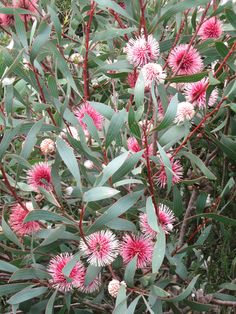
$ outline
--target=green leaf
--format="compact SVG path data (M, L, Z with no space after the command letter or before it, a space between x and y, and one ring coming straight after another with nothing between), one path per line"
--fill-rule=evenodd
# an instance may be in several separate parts
M146 206L147 220L149 225L154 231L159 232L158 222L158 218L156 214L154 205L151 197L148 197L146 202Z
M163 298L171 296L170 295L170 294L164 290L159 287L155 285L153 285L150 290L151 294L152 295Z
M213 306L211 305L199 303L187 300L185 300L186 305L187 305L193 310L198 312L199 313L204 313L202 312L210 313L211 313L211 312L213 308Z
M184 207L182 199L182 197L178 188L176 185L174 185L173 190L173 206L174 204L173 208L175 215L179 218L181 218L183 214Z
M141 139L141 134L139 126L135 119L135 115L134 111L132 107L130 107L128 117L128 123L130 130L130 131L137 139Z
M30 211L28 215L25 217L24 222L25 223L31 221L38 221L42 220L47 221L54 221L52 222L58 221L73 225L74 223L74 222L70 220L55 213L44 210L32 210L34 211Z
M62 270L63 274L67 277L69 277L70 274L72 270L76 264L80 259L82 254L80 251L79 253L75 254L71 260L64 266Z
M10 298L7 302L12 305L18 304L26 301L39 296L45 293L49 289L45 287L39 287L37 288L27 288L17 293Z
M220 285L221 290L222 289L225 289L233 291L236 291L236 284L234 283L224 283Z
M101 114L106 118L109 120L111 120L115 111L107 105L103 104L104 103L94 102L90 101L89 103L95 110Z
M158 22L162 22L162 21L170 19L170 18L175 16L177 13L182 12L186 10L196 6L197 5L203 5L209 2L207 1L209 0L199 0L197 1L187 0L185 1L173 4L170 4L165 7L164 7L162 16L161 17ZM168 2L167 3L168 5Z
M124 275L124 280L127 284L128 286L132 287L134 284L134 278L137 266L137 254L128 264L126 267Z
M127 195L121 198L108 209L104 212L102 216L97 219L92 226L88 229L88 233L92 233L93 232L98 228L107 224L114 219L125 213L126 211L136 203L142 194L142 192L138 191L140 192L135 192Z
M96 267L92 265L89 265L86 272L85 279L85 286L87 287L93 280L97 278L101 271L102 267Z
M16 244L16 245L22 249L24 249L24 247L22 243L20 242L15 234L11 229L6 222L4 218L4 214L3 213L2 220L2 227L4 235L11 241Z
M141 298L141 295L140 295L136 297L130 304L127 310L126 314L134 314L135 312L136 307L140 298Z
M166 242L165 234L162 228L160 226L159 228L159 232L156 237L156 241L153 252L152 263L152 272L155 273L159 272L159 270L161 266L165 256Z
M234 10L226 9L225 11L226 17L227 19L234 28L236 31L236 14L232 11Z
M59 226L61 227L56 228L53 230L51 232L47 238L39 245L41 246L45 246L50 244L56 241L60 238L61 235L65 230L66 229L64 225Z
M0 270L6 272L8 272L12 273L18 270L18 267L15 266L9 263L4 261L0 261Z
M215 44L216 48L219 53L223 58L227 55L229 51L226 45L222 42L216 42Z
M57 290L55 290L54 293L53 293L48 301L45 312L45 314L53 314L53 308L55 300L57 294Z
M136 225L132 222L131 221L120 218L116 218L112 220L105 224L105 226L110 227L108 228L121 231L125 231L136 232L137 230Z
M16 32L19 39L21 43L23 48L26 50L28 50L28 45L27 36L24 23L21 19L17 13L14 17L15 23Z
M134 21L132 17L128 14L126 10L125 10L118 4L114 1L110 0L95 0L96 3L104 9L104 8L108 8L113 10L120 15L121 15L132 21Z
M197 166L206 177L211 180L216 180L216 178L214 174L207 168L200 158L193 154L189 152L184 152L184 151L179 154L180 155L182 155L186 157Z
M51 27L52 26L47 23L43 23L40 28L40 32L33 42L30 57L30 59L33 61L42 50L42 49L48 40L50 39Z
M210 218L223 223L227 225L229 225L236 226L236 219L229 218L218 214L210 213L200 213L202 214L198 214L191 217L188 219L193 219L193 218L195 219L201 217L206 218Z
M25 139L24 144L21 151L20 156L21 157L27 160L32 150L36 144L37 140L37 136L41 129L43 125L43 119L41 119L34 124L28 133L26 138Z
M166 128L171 125L176 116L178 104L178 95L176 94L171 100L168 106L164 117L160 124L157 128L157 130L161 130L165 128Z
M144 96L145 86L144 79L142 73L143 72L140 72L135 85L134 92L134 99L137 109L137 119L138 121L141 117L143 113L144 109Z
M93 119L88 115L86 113L83 119L83 122L85 122L87 126L87 129L90 135L96 140L99 145L101 145L101 140L100 140L96 126L94 124Z
M15 284L10 284L0 285L0 297L15 293L29 286L29 283L17 283Z
M10 282L12 281L16 281L32 279L46 279L50 278L50 277L49 273L40 269L32 268L29 268L25 269L19 269L13 273L9 280Z
M83 201L86 202L91 202L101 200L108 198L111 198L119 193L120 193L120 191L112 188L106 187L95 187L84 193L83 197Z
M0 160L1 160L3 156L6 152L7 151L10 144L16 135L21 132L20 131L21 125L19 125L17 126L11 130L6 130L4 131L4 135L2 139L1 138L0 147Z
M190 83L199 81L205 77L209 76L208 75L208 72L206 71L198 73L191 75L185 75L183 76L179 75L174 77L168 78L166 78L166 80L172 83Z
M109 28L109 33L107 30L98 32L95 32L95 34L93 38L92 39L92 43L94 43L98 41L107 41L112 39L115 38L123 36L126 34L129 34L135 31L136 29L136 27L131 27L123 29L117 28L111 28L113 27Z
M111 161L103 170L99 177L97 179L95 183L95 186L101 186L117 171L118 171L123 164L127 158L129 154L129 152L125 152Z
M125 118L127 114L125 109L123 109L119 112L115 112L112 118L109 126L108 129L106 137L106 148L108 148L108 147L115 138L119 135L120 131L124 124L125 120Z
M113 312L113 314L122 314L126 313L127 309L127 302L126 289L125 285L121 285L116 299L115 308Z
M60 45L61 38L61 34L62 32L61 27L61 23L59 18L56 12L49 6L47 6L47 10L50 15L52 21L54 25L57 37L58 42Z
M178 295L178 296L166 299L167 302L178 302L183 300L187 298L191 293L200 275L198 275L194 277L191 281L188 286L183 292Z
M78 164L77 160L75 156L72 148L68 146L68 144L64 142L61 138L58 138L56 144L57 142L57 146L58 152L60 155L63 161L68 168L71 173L75 179L77 183L77 186L81 191L82 187L81 182L81 178Z

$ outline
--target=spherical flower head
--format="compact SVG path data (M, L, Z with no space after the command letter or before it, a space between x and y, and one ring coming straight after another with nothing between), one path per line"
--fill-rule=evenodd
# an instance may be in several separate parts
M75 115L79 121L79 122L81 126L84 131L87 131L87 126L85 122L83 120L86 114L87 115L92 119L95 126L98 130L100 130L102 129L102 125L103 119L100 113L99 113L87 102L84 103L84 104L80 106L80 109L75 111Z
M159 209L159 223L161 226L164 232L167 234L173 229L173 224L175 220L175 216L173 212L167 206L163 204L160 204Z
M141 71L143 75L145 87L150 89L153 82L156 82L157 84L164 83L166 77L166 73L167 72L163 71L162 66L156 63L149 63L145 65L144 65Z
M52 278L49 282L50 282L53 288L57 289L62 292L66 292L71 291L74 287L78 288L78 287L82 286L82 282L84 273L84 267L82 263L81 262L77 262L71 271L69 275L69 279L68 280L62 271L65 266L72 260L73 256L72 254L66 253L62 253L51 259L48 266L48 271Z
M94 233L86 237L86 243L83 241L81 241L80 246L80 248L84 256L88 257L88 262L92 265L97 266L101 266L110 265L115 259L118 255L119 253L119 242L114 234L109 230L103 230Z
M148 223L147 214L145 213L143 213L139 215L139 223L141 232L147 237L152 239L156 237L157 233L158 232L154 231Z
M199 108L205 108L207 104L206 103L206 94L207 84L208 80L205 78L200 81L193 83L186 84L184 93L188 102L190 102L197 106ZM216 102L218 97L218 90L214 89L211 94L209 98L208 103L209 106L213 106Z
M182 102L178 104L176 117L175 119L175 123L179 124L185 121L186 120L191 120L194 116L195 112L194 109L194 105L192 103L186 102Z
M9 223L11 228L18 236L22 237L26 235L30 235L40 230L40 225L38 222L34 221L24 223L24 220L27 215L31 209L30 204L27 202L25 205L28 210L25 209L19 204L14 205L11 209L11 211L9 219Z
M34 191L39 192L40 192L39 189L41 187L47 190L47 191L51 191L52 189L52 185L51 170L50 166L46 163L41 162L36 164L27 172L27 181L28 183Z
M183 176L183 169L181 165L179 160L173 160L171 157L170 162L172 167L171 172L172 170L172 183L173 185L180 182ZM167 184L167 177L164 164L161 160L161 164L159 173L157 179L157 183L162 187L160 188L165 188L165 187Z
M5 27L9 27L13 25L14 23L14 15L8 14L4 14L0 13L0 26Z
M32 12L33 13L37 13L38 4L38 0L13 0L13 7L18 8L24 9ZM26 19L26 20L30 20L32 16L29 14L22 14L20 16L23 21Z
M219 19L215 17L211 17L211 18L205 21L202 25L200 29L198 34L201 38L202 40L206 40L210 38L216 39L220 37L222 37L221 36L223 32L223 27L222 23Z
M146 237L143 235L139 235L131 234L133 235L125 234L123 238L121 245L120 253L122 257L125 264L128 264L136 255L137 257L137 268L144 268L149 265L150 265L152 259L153 247L153 243L151 239Z
M48 138L46 139L45 139L41 142L40 146L41 152L45 155L47 155L53 153L55 150L55 145L54 141Z
M143 66L148 63L152 61L156 61L159 56L159 46L158 42L154 39L152 35L148 35L147 40L146 39L144 35L141 36L134 39L133 38L129 40L124 50L127 54L127 58L130 63L137 67L138 66Z
M181 62L183 62L182 63L177 73L177 74L182 75L189 75L194 74L201 71L202 70L204 66L199 53L196 49L191 46L189 50L188 49L188 44L182 44L177 46L172 50L168 59L168 63L174 73L177 70Z
M121 284L122 285L126 287L127 286L125 282L123 281L120 282L120 281L116 279L113 279L109 282L108 287L108 291L111 296L115 298L117 297Z

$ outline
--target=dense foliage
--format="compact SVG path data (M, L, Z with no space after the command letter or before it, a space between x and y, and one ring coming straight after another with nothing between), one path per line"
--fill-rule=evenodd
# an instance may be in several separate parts
M234 236L236 221L235 201L236 121L236 11L232 1L202 0L138 1L88 0L69 1L1 0L0 14L0 204L2 212L0 235L0 313L128 313L233 313L236 305L235 289L236 247Z

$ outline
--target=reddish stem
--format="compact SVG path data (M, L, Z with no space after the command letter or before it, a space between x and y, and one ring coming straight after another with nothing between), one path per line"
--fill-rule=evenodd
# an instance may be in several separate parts
M145 4L143 0L138 1L140 2L141 15L140 20L140 33L143 28L145 38L147 39L148 34L147 33L147 29L145 15L145 11L147 3L147 1Z
M84 87L84 99L85 101L89 99L89 80L88 63L89 45L90 31L93 17L96 5L96 3L92 0L91 1L91 8L89 14L89 20L86 26L85 27L85 55L83 67L83 71Z
M126 26L123 22L119 16L114 10L110 9L109 12L113 15L115 19L118 23L121 28L124 29L126 28ZM124 36L124 37L127 42L129 39L126 33Z

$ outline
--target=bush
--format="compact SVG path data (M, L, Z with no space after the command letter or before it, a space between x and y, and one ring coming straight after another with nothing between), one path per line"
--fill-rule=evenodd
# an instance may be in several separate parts
M232 313L235 306L235 248L234 234L236 222L235 205L236 118L235 87L236 14L232 2L206 1L101 1L57 1L17 0L0 6L1 45L0 54L1 65L0 146L0 182L2 217L1 226L0 292L2 313L179 313Z

